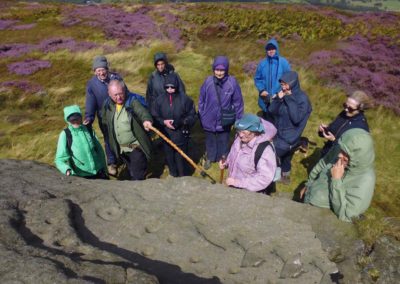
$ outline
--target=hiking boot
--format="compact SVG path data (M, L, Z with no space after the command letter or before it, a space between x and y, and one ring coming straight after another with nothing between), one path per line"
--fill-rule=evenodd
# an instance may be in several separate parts
M117 166L114 164L110 164L112 165L108 165L108 167L107 167L109 175L114 176L118 175L117 174Z
M299 148L297 149L301 150L299 151L305 154L308 152L309 146L308 140L304 139L302 139L300 143Z
M211 161L207 159L206 159L203 166L204 169L207 170L211 168Z
M289 185L290 183L290 176L282 175L281 179L277 182L279 182L283 184L284 185Z

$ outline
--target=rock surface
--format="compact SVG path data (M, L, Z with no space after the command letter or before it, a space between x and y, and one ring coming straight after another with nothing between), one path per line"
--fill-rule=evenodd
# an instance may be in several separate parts
M352 225L339 221L330 211L294 202L284 198L274 197L228 188L221 185L211 185L207 181L191 177L164 180L152 179L141 182L123 181L93 181L60 175L53 167L29 161L0 160L0 283L333 283L356 283L361 281L361 275L355 263L358 249L355 231Z

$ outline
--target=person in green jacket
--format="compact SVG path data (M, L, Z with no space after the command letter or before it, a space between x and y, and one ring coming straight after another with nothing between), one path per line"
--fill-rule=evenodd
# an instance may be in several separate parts
M102 123L105 130L111 149L118 159L124 162L128 169L131 180L144 180L147 169L147 163L151 156L151 141L146 131L149 131L152 126L153 119L147 109L136 99L131 96L127 90L126 86L122 80L110 80L108 87L109 98L104 103L102 109Z
M99 178L108 179L106 162L104 152L92 128L85 127L82 123L82 115L79 106L75 105L64 107L64 118L68 125L68 127L60 133L57 148L55 159L55 163L60 172L70 177L70 175L93 179ZM71 143L69 148L67 136L68 131L71 135Z
M304 202L319 207L332 209L340 220L351 222L352 218L357 217L368 209L372 200L375 184L375 179L374 161L375 157L372 136L366 131L359 128L347 130L340 138L338 144L329 151L316 165L311 172L307 183L300 195L302 197L305 191Z

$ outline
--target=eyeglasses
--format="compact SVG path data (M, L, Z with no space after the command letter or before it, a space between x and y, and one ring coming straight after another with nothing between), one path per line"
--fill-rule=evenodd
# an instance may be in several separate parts
M347 103L343 103L343 108L349 112L351 113L356 111L359 110L358 106L357 108L353 108L348 105Z
M175 89L175 87L173 86L166 86L165 89Z

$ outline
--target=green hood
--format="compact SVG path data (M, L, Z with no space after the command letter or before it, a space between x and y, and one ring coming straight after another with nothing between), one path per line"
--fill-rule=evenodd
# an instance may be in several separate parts
M63 111L64 111L64 118L66 122L67 122L69 126L70 125L69 121L67 119L70 115L74 113L78 113L82 114L80 109L78 105L69 105L71 106L66 106Z
M338 143L340 148L350 157L350 163L349 161L348 171L352 173L364 172L366 169L373 168L373 165L375 157L373 142L370 133L362 129L358 128L354 128L347 131L341 136Z

